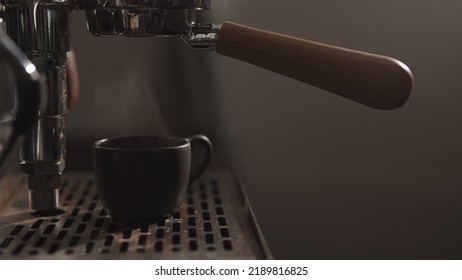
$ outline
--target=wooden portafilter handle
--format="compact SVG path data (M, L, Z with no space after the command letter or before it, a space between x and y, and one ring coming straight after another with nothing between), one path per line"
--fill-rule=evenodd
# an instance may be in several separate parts
M253 64L323 89L373 108L388 110L400 107L406 103L412 89L413 77L409 68L398 60L388 57L329 45L261 30L226 21L221 27L216 44L217 53Z

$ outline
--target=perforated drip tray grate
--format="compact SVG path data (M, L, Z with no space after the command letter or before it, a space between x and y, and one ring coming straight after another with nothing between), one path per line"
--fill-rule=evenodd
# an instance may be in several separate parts
M155 224L133 225L112 222L101 205L91 173L66 173L61 190L61 208L65 213L47 217L35 217L32 211L27 208L27 195L25 186L21 186L5 209L0 210L0 259L257 259L272 258L254 220L246 199L232 174L228 172L214 172L206 175L190 188L182 205L170 218Z

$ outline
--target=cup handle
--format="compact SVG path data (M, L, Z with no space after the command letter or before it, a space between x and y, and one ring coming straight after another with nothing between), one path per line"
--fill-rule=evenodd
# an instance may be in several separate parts
M190 185L199 178L206 169L211 160L213 148L211 142L206 136L202 135L195 135L188 138L188 139L191 145L191 151L200 146L204 149L204 159L195 167L191 167L191 171L189 181L189 185Z

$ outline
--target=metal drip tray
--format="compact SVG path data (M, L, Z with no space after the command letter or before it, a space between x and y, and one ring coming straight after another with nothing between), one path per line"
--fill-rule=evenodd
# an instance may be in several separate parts
M0 210L0 259L261 259L272 258L256 224L243 192L230 172L212 172L205 175L190 188L184 202L173 216L156 224L134 225L111 222L101 205L91 173L66 173L61 191L61 208L65 213L47 217L35 217L33 211L27 208L26 186L21 186L10 200L7 206Z

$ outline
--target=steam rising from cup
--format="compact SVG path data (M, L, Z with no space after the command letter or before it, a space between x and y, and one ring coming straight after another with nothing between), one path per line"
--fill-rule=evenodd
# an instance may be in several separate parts
M97 125L88 126L88 130L94 129L96 131L87 131L92 135L98 135L103 137L109 135L160 135L167 136L172 134L166 126L159 111L158 103L155 96L155 90L151 87L150 80L150 72L147 62L141 58L138 57L133 59L118 72L109 79L100 81L94 88L92 95L93 102L87 109L92 114L97 115Z

